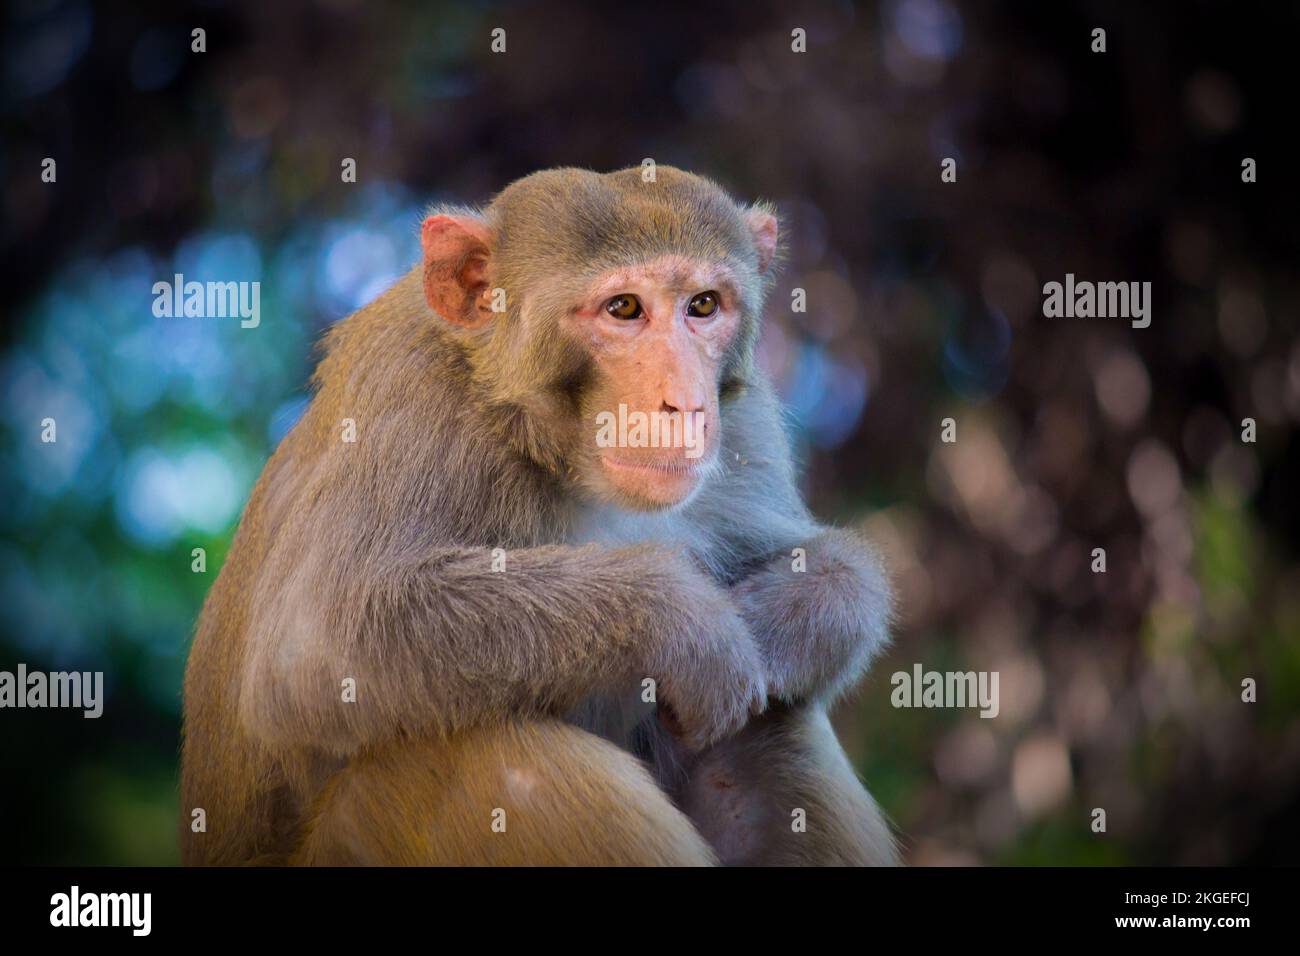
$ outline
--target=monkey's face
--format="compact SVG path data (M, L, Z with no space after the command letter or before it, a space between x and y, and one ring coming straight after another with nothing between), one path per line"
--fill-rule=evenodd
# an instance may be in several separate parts
M581 404L583 423L577 459L584 484L602 497L636 510L664 509L684 502L698 489L716 463L720 435L719 392L723 360L741 325L738 280L726 266L668 254L634 266L616 268L596 278L562 322L561 333L585 347L593 372Z
M477 373L502 407L520 408L518 447L557 475L569 475L599 498L636 511L670 508L688 500L716 469L720 442L720 390L742 384L751 361L766 272L776 249L777 221L767 206L740 207L712 182L664 166L648 181L638 169L601 174L580 170L548 170L516 182L496 198L486 214L430 215L423 227L425 297L447 323L468 329Z

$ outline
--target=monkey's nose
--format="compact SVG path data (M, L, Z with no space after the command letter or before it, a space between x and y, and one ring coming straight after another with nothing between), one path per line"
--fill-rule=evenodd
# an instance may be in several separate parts
M707 439L709 431L709 425L703 402L681 401L678 406L666 400L661 405L660 412L679 416L687 436L686 440L688 447L695 447ZM684 411L681 406L696 406Z
M701 413L705 411L703 399L689 398L681 398L671 401L666 399L662 402L661 411L671 413Z

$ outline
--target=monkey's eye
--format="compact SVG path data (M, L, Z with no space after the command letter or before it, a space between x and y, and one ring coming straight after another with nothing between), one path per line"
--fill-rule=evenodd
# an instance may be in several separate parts
M693 317L710 317L718 310L719 302L717 294L711 290L697 295L689 302L687 313Z
M637 297L629 294L617 295L607 302L605 308L608 314L618 319L625 320L630 320L638 318L643 314L641 303Z

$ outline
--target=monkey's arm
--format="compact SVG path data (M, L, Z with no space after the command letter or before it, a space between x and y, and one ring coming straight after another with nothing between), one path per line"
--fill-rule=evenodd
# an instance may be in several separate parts
M507 552L505 570L494 570L488 549L434 548L418 553L340 555L319 544L296 554L291 546L270 560L252 607L260 608L249 624L239 712L252 733L272 747L316 746L340 754L404 734L449 733L467 725L526 713L563 713L592 691L652 676L700 745L735 730L767 699L757 650L726 594L674 553L654 547L618 548L548 546Z
M705 507L730 507L731 521L718 526L726 528L725 550L739 558L740 580L731 579L731 595L754 636L767 663L769 692L783 700L830 699L852 686L888 642L892 602L888 579L876 551L856 533L822 526L810 515L795 485L795 475L775 399L766 383L757 383L751 393L737 403L727 424L733 443L724 453L725 476L714 503Z
M755 637L767 663L769 693L787 701L833 698L856 682L887 643L892 601L887 577L873 548L849 531L824 528L814 536L804 539L768 560L732 588L732 596Z

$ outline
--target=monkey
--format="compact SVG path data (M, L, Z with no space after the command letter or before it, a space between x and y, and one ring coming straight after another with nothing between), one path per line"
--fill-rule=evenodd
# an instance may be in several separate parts
M779 402L753 353L779 253L776 208L762 201L744 205L707 178L662 165L650 179L638 168L602 173L572 167L540 171L511 183L483 207L439 206L421 224L421 262L379 297L326 331L309 406L266 463L198 620L185 675L180 834L183 863L202 865L866 865L898 862L894 832L844 754L826 713L888 643L893 597L877 552L854 533L818 524L801 498ZM608 435L615 415L658 415L671 438L656 445L642 434Z

